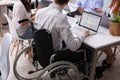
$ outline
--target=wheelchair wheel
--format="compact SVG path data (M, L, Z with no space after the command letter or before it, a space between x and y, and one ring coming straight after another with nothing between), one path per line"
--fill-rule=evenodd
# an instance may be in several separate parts
M40 74L37 80L83 80L80 78L80 74L77 68L73 63L66 61L59 61L54 63L53 63L46 67Z
M26 55L26 51L31 49L32 51L32 46L28 46L18 52L18 55L15 60L13 66L13 70L15 77L19 80L36 80L36 76L37 78L39 73L40 74L41 71L37 71L31 74L29 74L29 71L34 70L32 71L36 70L35 66L33 66L33 62L32 64L33 60L28 59L28 55ZM37 63L39 68L41 68L41 66Z

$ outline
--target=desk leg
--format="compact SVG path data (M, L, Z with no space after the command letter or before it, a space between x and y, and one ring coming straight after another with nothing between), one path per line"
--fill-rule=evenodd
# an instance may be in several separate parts
M0 20L0 35L3 36L2 28L2 24Z
M96 67L97 57L97 53L99 52L95 51L93 55L92 64L90 69L90 73L89 80L94 80L95 71Z
M114 54L116 54L117 46L115 46L114 49Z

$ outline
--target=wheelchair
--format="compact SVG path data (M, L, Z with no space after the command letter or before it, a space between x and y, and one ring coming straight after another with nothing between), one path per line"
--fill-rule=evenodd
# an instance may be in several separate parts
M45 29L41 29L43 30L37 30L39 31L33 30L34 39L31 45L29 45L23 49L21 49L18 53L17 57L15 59L13 66L13 70L15 77L19 80L88 80L88 68L86 60L86 54L85 50L80 50L76 51L76 54L79 53L81 54L81 60L75 63L69 62L71 61L63 60L57 60L55 61L56 54L64 52L64 50L54 52L53 48L51 34ZM31 50L32 54L32 59L28 59L28 55L27 57L26 52L28 51Z

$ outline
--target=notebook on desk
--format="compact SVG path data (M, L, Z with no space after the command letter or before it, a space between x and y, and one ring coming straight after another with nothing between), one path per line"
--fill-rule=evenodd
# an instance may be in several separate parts
M98 30L100 24L100 21L101 21L101 16L95 14L92 14L92 13L86 12L85 11L82 13L82 16L80 17L80 21L78 22L79 23L79 26L78 27L76 27L76 29L77 31L75 31L76 32L80 31L80 30L89 30L90 31L90 35L96 34ZM74 32L74 31L73 32Z

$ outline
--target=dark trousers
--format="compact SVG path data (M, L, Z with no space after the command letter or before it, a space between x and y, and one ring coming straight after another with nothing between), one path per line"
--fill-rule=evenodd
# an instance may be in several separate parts
M61 53L56 55L58 59L62 60L63 58L64 60L71 61L71 62L77 62L77 61L80 61L81 58L81 53L72 52L72 51L66 49L66 51L61 52ZM78 50L80 50L82 49L86 51L86 61L87 61L87 63L91 63L93 52L91 49L82 44ZM66 48L66 46L63 40L63 49ZM60 57L60 58L59 58ZM61 58L61 59L60 58Z
M74 63L79 62L82 58L83 60L83 53L78 53L70 51L71 50L66 50L66 51L56 54L55 60L59 61L60 60L64 60L69 61ZM86 60L88 64L90 64L92 59L92 51L87 51L86 54ZM82 56L81 57L81 55L82 55Z
M69 61L73 63L77 63L84 59L84 54L83 53L79 53L73 52L68 49L62 51L58 52L60 51L57 52L55 58L54 56L54 61Z

